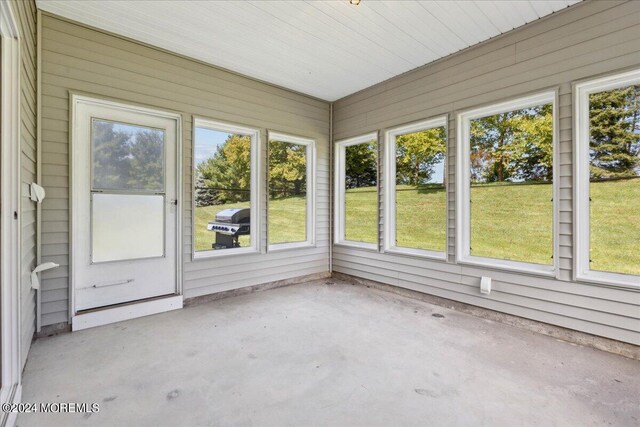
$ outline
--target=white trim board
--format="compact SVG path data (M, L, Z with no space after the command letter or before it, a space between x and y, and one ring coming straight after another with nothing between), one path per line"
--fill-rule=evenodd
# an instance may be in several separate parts
M181 294L176 296L165 297L147 301L139 302L103 309L78 314L72 317L72 331L77 331L90 328L146 316L175 310L183 308L183 298Z
M21 280L20 243L21 239L20 226L21 207L20 196L20 130L21 126L20 113L21 98L20 81L21 68L20 35L10 1L2 0L0 4L1 73L0 140L0 204L2 208L0 212L0 364L1 373L0 404L20 402L22 362L21 347ZM16 413L1 411L0 416L0 425L15 425Z

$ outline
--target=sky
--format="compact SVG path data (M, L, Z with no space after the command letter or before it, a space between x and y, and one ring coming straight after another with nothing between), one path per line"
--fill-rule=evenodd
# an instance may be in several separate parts
M433 166L434 170L433 174L430 179L428 183L443 183L444 167L444 158L441 162L437 163Z
M224 143L225 141L230 135L229 133L200 128L196 128L195 137L195 151L194 153L196 166L203 161L204 161L213 156L217 149L217 147Z

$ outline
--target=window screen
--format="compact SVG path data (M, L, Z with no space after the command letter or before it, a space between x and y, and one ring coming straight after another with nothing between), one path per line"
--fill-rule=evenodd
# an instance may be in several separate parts
M395 202L396 246L402 248L424 249L444 252L446 248L446 200L445 177L446 133L443 126L395 136L395 165L396 177Z
M590 250L590 268L594 270L627 274L640 275L640 83L615 89L589 94L589 156L590 234L589 238Z
M377 178L377 144L375 140L363 143L346 146L344 159L345 163L345 178L344 182L345 194L345 240L370 243L378 243L378 201Z
M250 222L251 202L251 162L252 140L251 136L197 127L195 131L194 152L194 187L195 209L194 233L195 251L220 250L249 246L251 242L251 226Z
M269 209L268 216L269 244L302 242L307 240L307 198L308 194L307 183L307 168L308 164L307 145L298 144L285 141L269 140Z
M165 137L164 130L109 121L93 118L92 123L92 190L141 191L160 192L164 191L164 145Z
M470 129L470 255L548 265L553 265L553 107L551 103L487 116L471 120Z

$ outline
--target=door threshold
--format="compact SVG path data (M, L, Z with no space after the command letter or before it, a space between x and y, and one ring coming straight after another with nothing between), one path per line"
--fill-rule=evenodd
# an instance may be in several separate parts
M72 317L72 331L76 331L132 319L179 309L183 307L183 295L172 295L167 297L162 297L130 303L126 303L121 305L81 312Z

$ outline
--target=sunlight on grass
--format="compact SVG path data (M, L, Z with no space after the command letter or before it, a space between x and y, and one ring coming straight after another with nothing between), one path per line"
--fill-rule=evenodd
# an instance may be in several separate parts
M306 240L306 196L299 196L280 199L273 199L269 201L269 213L268 217L269 225L269 244L301 242Z
M446 192L443 185L418 188L406 185L397 185L396 190L396 247L422 249L445 252L446 248Z
M306 200L304 196L277 199L269 201L269 240L271 244L306 241ZM224 209L235 208L247 208L251 205L248 201L231 203L204 207L197 207L195 213L195 251L212 250L212 244L215 240L215 233L207 230L207 223L214 220L217 213ZM250 246L250 236L240 236L240 247Z
M378 217L378 202L377 189L374 187L364 187L346 190L345 195L345 239L351 241L371 243L377 243Z
M590 247L591 269L596 270L640 275L640 179L625 180L604 182L591 182L590 187L591 205L590 220L591 224ZM636 219L630 221L630 217Z
M471 189L471 255L549 265L553 264L553 217L552 184L517 185L494 184L492 185L474 185Z
M552 264L552 185L503 185L476 186L472 188L472 227L471 242L474 255L545 264ZM640 275L640 221L630 222L629 218L640 213L640 179L591 183L592 204L591 209L592 232L591 237L591 269ZM399 185L398 200L398 246L436 250L445 250L445 191L425 191ZM360 188L346 191L347 218L346 231L348 240L376 243L378 230L377 212L378 200L375 188ZM272 242L291 242L305 240L305 202L303 197L272 200L269 203L269 235ZM207 222L214 219L217 212L230 207L249 207L249 202L196 208L195 222L196 250L209 250L215 238L214 233L206 230ZM240 238L242 247L249 245L249 235Z

